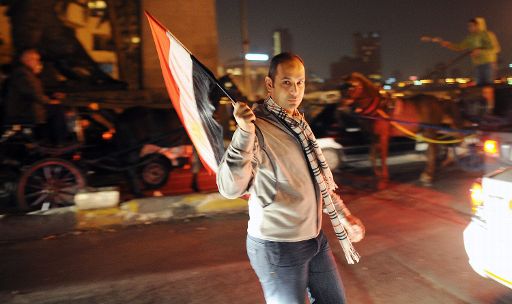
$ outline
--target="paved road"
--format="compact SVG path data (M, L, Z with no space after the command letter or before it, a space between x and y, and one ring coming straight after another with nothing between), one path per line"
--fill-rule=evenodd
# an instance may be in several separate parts
M259 285L248 264L244 249L246 214L232 214L149 225L84 232L47 239L5 244L0 245L0 303L263 303ZM465 201L465 194L472 178L454 169L446 171L433 188L422 188L410 182L418 173L420 165L408 165L402 168L391 169L395 180L384 190L378 190L374 180L365 176L364 169L350 169L337 176L338 182L344 185L344 196L352 211L363 220L367 228L367 236L363 242L355 245L363 257L358 265L347 265L326 218L324 228L330 240L342 274L350 303L512 303L512 291L496 283L479 277L469 267L462 243L462 232L469 219L469 207Z

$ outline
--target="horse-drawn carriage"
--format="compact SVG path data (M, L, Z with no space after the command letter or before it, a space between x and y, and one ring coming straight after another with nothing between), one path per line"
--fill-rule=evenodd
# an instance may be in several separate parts
M140 194L142 190L161 187L165 183L172 168L182 166L189 161L192 155L192 150L187 137L178 120L169 109L153 109L141 107L131 107L118 114L109 110L115 132L98 122L98 113L80 108L69 118L68 123L71 128L65 143L53 145L34 135L34 125L13 125L3 126L0 148L1 167L0 174L0 202L4 209L30 211L66 206L74 204L74 195L91 187L108 186L124 182L133 194Z
M482 163L481 142L479 137L480 129L494 123L506 123L510 118L508 105L512 98L512 88L506 85L482 88L478 87L462 88L455 86L425 90L415 90L403 91L396 97L384 92L362 75L354 73L347 80L346 90L342 92L335 91L306 95L303 105L303 109L318 137L333 137L344 147L340 151L341 158L348 159L348 153L369 153L377 176L387 179L389 175L386 160L389 153L404 151L422 150L427 152L427 165L419 180L426 184L430 184L436 171L436 165L441 159L453 161L466 171L478 171L483 169ZM487 94L490 89L494 93L492 105L495 109L490 108ZM377 156L380 156L380 166L377 165Z

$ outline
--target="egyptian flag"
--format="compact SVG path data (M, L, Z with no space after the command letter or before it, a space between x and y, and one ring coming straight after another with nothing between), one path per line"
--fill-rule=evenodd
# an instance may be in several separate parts
M213 74L202 64L158 21L146 11L145 13L148 19L159 58L165 84L168 94L177 113L191 140L204 166L211 173L216 172L224 151L222 128L213 118L214 107L211 102L211 96L220 88L225 93L218 83Z

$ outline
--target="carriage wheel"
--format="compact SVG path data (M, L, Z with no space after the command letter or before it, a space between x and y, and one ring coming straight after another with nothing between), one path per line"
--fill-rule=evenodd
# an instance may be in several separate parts
M86 184L84 176L78 168L70 162L60 159L45 159L37 162L30 167L23 173L18 183L17 196L19 207L25 211L31 211L49 208L55 208L74 205L74 196L80 189L85 187Z
M140 175L143 182L147 189L157 189L165 185L167 182L172 166L169 161L165 156L158 154L151 154L142 159L142 163L149 158L148 162L141 166L140 171Z

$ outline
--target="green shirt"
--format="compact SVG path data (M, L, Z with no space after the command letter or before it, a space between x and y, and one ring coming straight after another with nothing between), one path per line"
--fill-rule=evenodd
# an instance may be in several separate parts
M478 31L480 32L473 33L469 35L461 42L455 45L455 47L461 50L471 50L478 49L481 51L477 54L473 54L471 57L473 65L478 65L490 63L495 63L497 60L497 54L501 50L495 34L489 31Z

